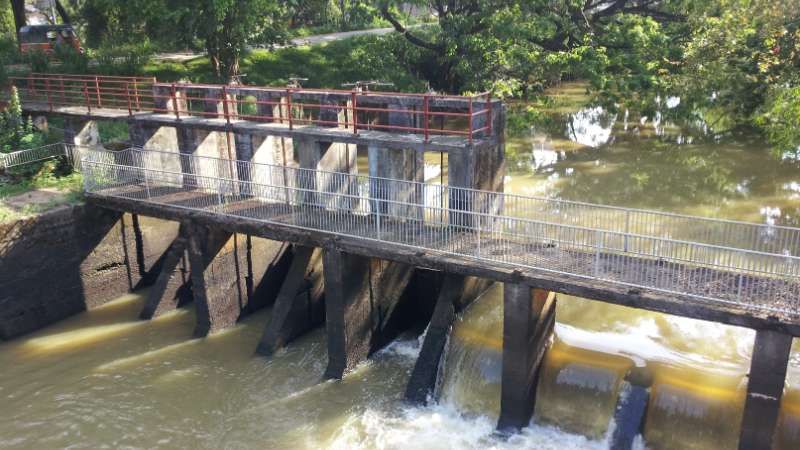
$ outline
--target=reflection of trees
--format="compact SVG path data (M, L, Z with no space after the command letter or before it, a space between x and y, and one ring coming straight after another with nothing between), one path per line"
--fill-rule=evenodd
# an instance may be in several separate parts
M677 146L653 140L626 140L622 143L618 138L614 152L602 152L600 164L577 169L554 188L558 197L599 203L666 208L688 204L711 203L736 195L736 180L732 178L735 161L725 160L716 149L698 146ZM567 162L571 160L573 155L567 155Z

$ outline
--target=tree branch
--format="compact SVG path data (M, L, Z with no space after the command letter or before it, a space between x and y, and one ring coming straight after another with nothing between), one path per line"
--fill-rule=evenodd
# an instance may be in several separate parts
M392 16L387 5L381 6L381 15L394 27L396 31L404 35L407 40L414 45L439 53L444 53L444 47L424 40L410 33L396 18Z

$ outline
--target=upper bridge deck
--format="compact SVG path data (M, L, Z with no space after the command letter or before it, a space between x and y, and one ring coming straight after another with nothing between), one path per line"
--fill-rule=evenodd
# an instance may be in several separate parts
M465 147L481 147L493 144L497 138L495 123L501 120L502 104L487 93L470 96L325 89L285 88L179 83L159 83L154 78L32 74L26 77L10 78L18 90L25 112L44 113L95 120L113 120L136 121L158 126L188 127L209 130L292 137L299 136L356 144L376 143L388 148L447 151Z

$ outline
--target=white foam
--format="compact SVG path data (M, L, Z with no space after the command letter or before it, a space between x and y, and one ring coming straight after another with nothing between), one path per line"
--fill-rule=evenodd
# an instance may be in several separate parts
M495 422L482 415L474 416L462 415L453 407L445 404L418 408L410 407L402 409L393 414L378 410L368 409L361 414L351 416L333 437L324 447L334 449L365 449L369 448L386 449L503 449L534 448L544 450L574 450L578 449L593 450L606 449L608 444L602 441L592 441L582 436L566 433L554 427L536 425L532 425L524 429L518 434L505 438L495 433Z

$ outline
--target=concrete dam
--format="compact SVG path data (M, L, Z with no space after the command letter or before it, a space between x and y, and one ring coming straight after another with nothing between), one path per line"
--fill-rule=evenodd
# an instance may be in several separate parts
M324 350L318 379L352 380L370 357L379 358L411 329L422 333L403 397L411 404L426 404L441 396L465 394L451 378L471 369L499 385L497 427L506 437L526 428L555 381L590 389L608 405L615 427L606 438L611 449L640 446L648 422L658 416L667 389L660 374L625 357L575 351L554 336L559 305L575 296L590 300L581 307L605 303L751 329L755 338L741 416L726 419L737 431L733 445L743 448L769 448L791 439L776 431L788 413L781 407L793 336L799 334L797 300L800 289L800 229L690 216L506 193L505 104L487 94L468 96L161 83L147 78L34 75L15 80L27 113L64 119L66 144L6 156L6 167L50 157L68 157L84 178L86 205L55 215L50 222L32 219L3 230L2 277L3 291L2 338L10 339L133 290L148 287L137 316L151 321L193 303L193 337L217 336L268 306L271 312L252 351L256 358L278 358L311 333L324 333ZM477 332L459 328L459 317L480 312L480 296L502 296L500 317ZM126 123L133 147L108 151L97 140L96 125L103 120ZM448 157L447 182L430 183L425 174L426 158ZM52 286L30 287L48 271L61 292L54 300ZM581 334L561 327L563 336Z

